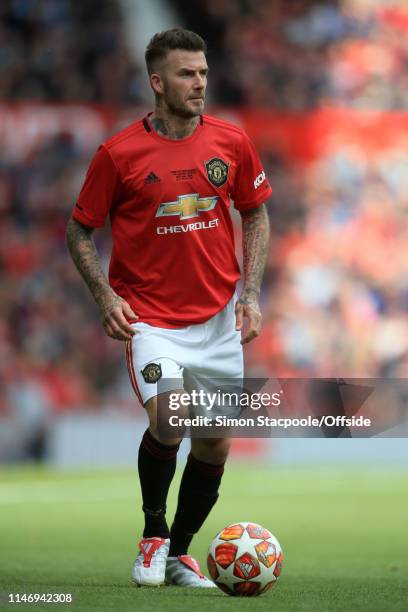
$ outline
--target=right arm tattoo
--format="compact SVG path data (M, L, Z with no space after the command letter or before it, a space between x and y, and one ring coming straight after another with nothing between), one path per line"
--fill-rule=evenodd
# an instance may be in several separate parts
M66 233L68 249L77 268L87 285L100 309L103 316L107 316L123 299L116 295L110 286L102 268L96 247L92 237L93 229L85 226L71 218L68 223Z

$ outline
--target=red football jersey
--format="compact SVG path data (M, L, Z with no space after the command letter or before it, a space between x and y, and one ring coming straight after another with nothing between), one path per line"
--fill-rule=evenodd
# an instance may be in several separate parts
M272 193L256 151L243 130L227 122L203 115L192 135L179 141L157 135L147 117L129 126L100 146L92 161L73 213L74 218L85 225L95 228L104 226L106 218L110 216L113 244L109 273L109 281L114 291L128 302L143 322L162 327L181 327L206 321L222 309L233 295L240 273L235 254L233 227L229 209L231 197L237 210L248 210L260 206Z

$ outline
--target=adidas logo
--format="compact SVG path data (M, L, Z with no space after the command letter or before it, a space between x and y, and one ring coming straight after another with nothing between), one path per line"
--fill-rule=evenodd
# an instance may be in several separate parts
M148 554L152 546L152 543L143 543L141 547L142 547L143 551L147 554Z
M150 184L161 182L161 180L154 172L150 172L146 177L144 181L144 183L145 185Z

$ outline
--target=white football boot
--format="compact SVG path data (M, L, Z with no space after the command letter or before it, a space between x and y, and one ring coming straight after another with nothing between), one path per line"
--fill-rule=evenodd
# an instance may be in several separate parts
M166 562L168 555L170 544L170 539L166 539L157 537L152 537L148 538L143 538L139 543L139 548L140 552L135 561L132 568L132 579L137 585L156 586L163 584L165 580Z
M166 584L189 587L216 588L216 585L202 574L200 568L198 561L189 555L181 555L177 557L168 557L167 559L165 575L165 580Z

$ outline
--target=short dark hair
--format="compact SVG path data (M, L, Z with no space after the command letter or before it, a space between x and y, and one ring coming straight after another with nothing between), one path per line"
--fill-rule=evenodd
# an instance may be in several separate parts
M149 75L153 72L156 66L157 62L165 58L169 51L177 49L192 51L201 51L206 54L207 48L206 43L202 37L192 31L181 28L175 28L156 33L151 39L148 44L145 53L145 59L147 68Z

